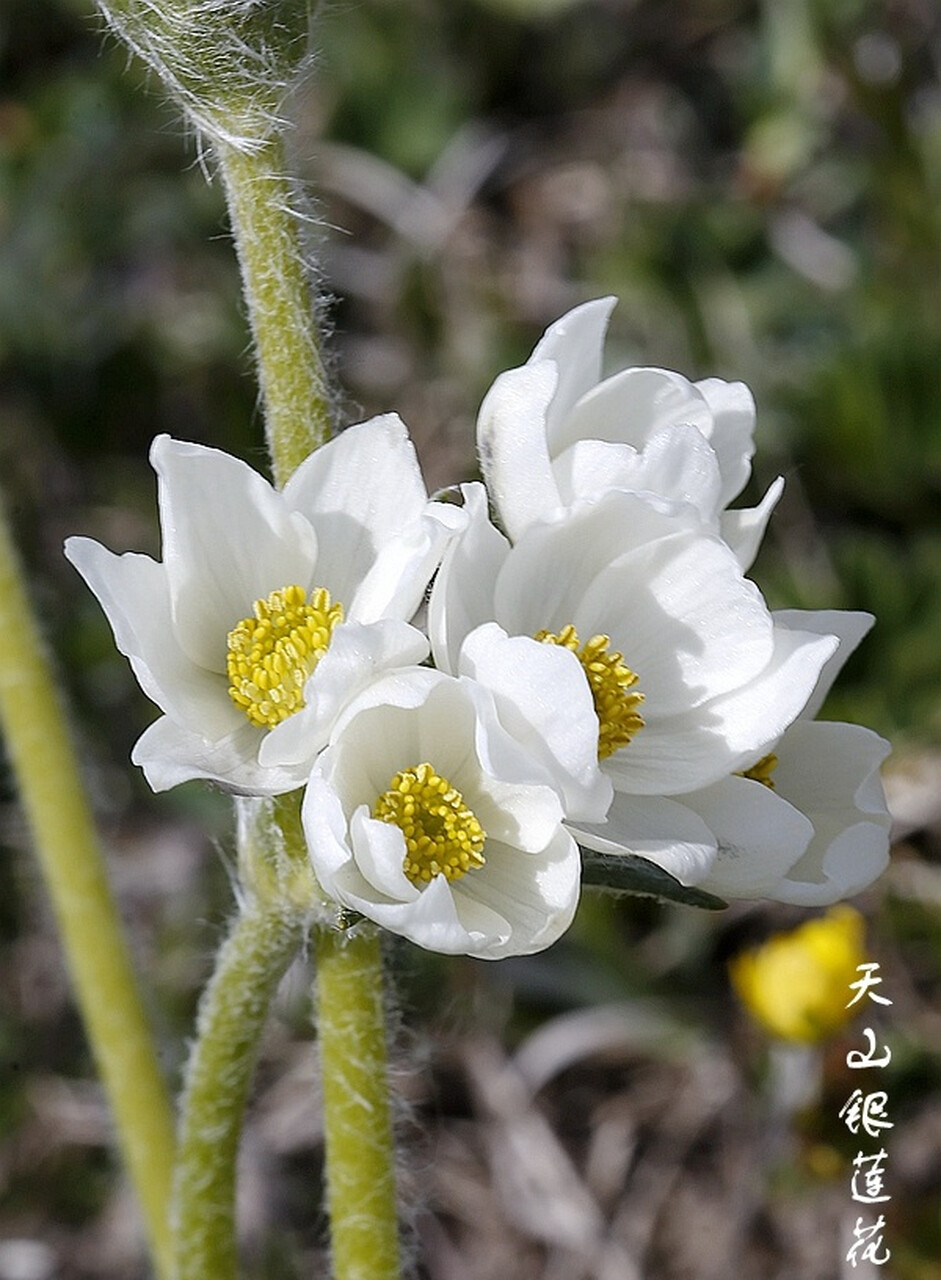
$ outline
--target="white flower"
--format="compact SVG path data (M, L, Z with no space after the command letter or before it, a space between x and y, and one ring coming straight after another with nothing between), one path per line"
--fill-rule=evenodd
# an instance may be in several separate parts
M139 739L132 755L156 791L199 776L241 793L275 794L301 786L341 707L361 688L387 667L421 662L428 652L424 636L406 623L418 607L448 537L464 517L455 508L429 502L407 431L396 416L390 414L350 428L307 458L280 492L244 463L220 451L159 436L150 457L157 474L164 560L131 553L117 556L89 538L69 538L65 552L97 596L144 691L165 713Z
M695 505L701 515L732 547L743 569L752 563L769 517L783 490L783 479L774 482L757 508L729 511L726 506L739 494L750 476L755 414L753 398L745 384L712 379L692 383L678 373L656 368L629 368L602 381L601 372L604 336L615 299L606 298L580 305L549 328L524 366L500 374L483 401L478 418L478 444L483 475L503 527L515 542L533 521L611 488L646 491ZM680 451L667 447L678 439L684 443Z
M305 794L302 816L314 871L326 893L345 906L430 950L492 959L535 952L553 943L570 924L579 895L580 859L577 846L562 824L562 809L554 790L537 782L542 770L500 724L492 696L479 683L416 667L383 677L360 695L339 718L327 748L317 759Z
M512 547L488 519L482 486L464 487L467 527L446 550L429 604L429 631L436 664L445 671L477 674L488 669L487 650L509 636L526 638L537 671L540 641L555 646L591 692L597 718L599 766L616 793L602 835L637 852L669 835L688 841L689 873L702 877L715 857L715 842L701 821L670 798L717 783L765 754L801 711L839 640L775 624L757 588L745 578L729 546L701 523L694 508L616 489L528 527ZM553 765L559 794L567 796L566 762L556 752ZM545 677L542 697L561 705L561 687ZM600 821L569 806L567 817L579 826Z
M683 882L731 899L765 898L806 906L824 906L854 895L880 875L888 861L890 819L878 771L890 748L882 738L862 726L813 720L836 675L872 623L872 616L860 613L784 611L773 615L778 629L840 637L840 648L822 668L816 687L801 714L776 742L752 758L748 767L708 787L660 801L660 813L638 815L629 796L616 795L607 825L580 825L574 834L584 847L610 854L632 852L655 862Z
M891 749L887 741L860 725L813 720L841 667L873 623L871 615L847 612L809 613L789 611L776 615L780 626L840 635L840 651L825 667L807 707L766 756L743 775L730 777L702 792L679 798L715 833L717 860L699 885L722 896L741 898L763 897L804 906L825 906L858 893L880 875L888 863L890 818L878 769Z

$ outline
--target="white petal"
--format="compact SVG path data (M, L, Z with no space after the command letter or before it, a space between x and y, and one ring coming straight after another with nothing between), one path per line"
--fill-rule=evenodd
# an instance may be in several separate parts
M348 869L344 869L346 875L337 878L341 898L349 906L386 928L401 935L425 949L444 954L477 954L479 947L501 942L510 934L508 922L488 911L484 929L474 928L478 921L473 921L471 929L466 928L457 909L450 885L444 876L436 876L412 902L377 901L365 893L361 895Z
M496 624L486 624L472 632L461 649L460 671L487 687L496 697L499 719L512 737L545 766L547 777L560 793L567 816L591 821L602 821L612 797L611 785L597 767L598 721L587 679L576 655L561 647L542 644L528 637L509 638Z
M699 814L714 833L718 844L718 856L708 875L699 883L701 887L724 897L749 899L767 896L780 879L802 856L815 831L808 818L782 797L757 781L733 776L709 788L681 798Z
M845 828L831 840L814 841L809 851L768 894L773 900L801 906L824 906L852 897L866 888L884 872L889 862L889 842L885 829L876 823L864 822Z
M698 815L680 802L653 796L631 796L616 792L606 825L569 824L578 842L586 848L609 854L635 854L657 864L685 885L693 885L702 881L715 860L717 847L714 835Z
M396 900L407 902L416 900L420 890L409 880L404 871L406 852L405 836L398 826L371 817L367 807L363 804L355 810L350 821L350 839L357 867L368 883L383 896Z
M383 617L395 617L407 620L413 617L422 601L427 587L449 543L464 526L467 518L463 510L450 504L428 503L420 516L383 546L352 600L348 616L354 621L370 622Z
M158 436L151 449L151 460L159 478L159 500L164 564L168 580L175 628L180 645L194 662L216 672L225 672L227 635L239 620L251 616L253 602L280 588L294 584L311 588L318 543L308 522L290 510L280 494L245 463L218 450Z
M764 669L773 651L771 617L757 587L742 576L729 549L716 537L679 533L672 538L645 545L621 557L595 579L574 612L574 621L581 636L606 633L640 680L638 687L647 700L642 712L646 720L682 712L739 687Z
M708 439L716 452L723 481L720 503L724 507L742 490L750 475L750 461L754 453L755 406L753 397L747 386L740 382L726 382L714 377L697 382L695 386L705 399L712 413L714 423Z
M817 715L825 700L837 675L876 621L873 615L862 611L829 610L821 611L782 610L775 612L774 617L776 624L792 629L821 635L830 634L839 637L839 647L823 668L815 688L802 713L802 718L810 719Z
M567 504L580 500L592 500L611 488L651 493L694 506L705 521L713 520L718 508L719 480L718 464L711 448L697 429L682 425L656 433L639 452L630 445L594 440L579 441L564 451L553 463L554 471L561 495Z
M140 766L154 791L162 791L192 779L203 779L214 782L234 793L250 795L277 795L303 786L306 779L306 769L265 768L258 763L257 754L261 731L244 719L240 728L218 741L210 742L164 716L149 727L137 741L131 755L132 762Z
M563 419L580 398L599 382L601 377L604 340L610 316L617 300L609 296L579 305L550 326L537 344L529 360L530 364L547 360L555 362L559 371L559 382L550 410L549 437L553 437L555 424Z
M493 597L495 610L491 617L505 627L510 634L533 634L544 628L555 630L573 622L584 594L591 588L594 579L630 549L673 536L689 527L698 527L698 518L693 510L670 502L613 490L597 501L574 507L561 518L532 525L507 557L496 580Z
M510 550L508 542L488 519L486 493L482 485L471 484L462 487L467 518L466 528L447 547L431 593L428 612L428 628L435 662L438 668L451 674L457 674L460 647L467 635L479 625L494 618L494 589L498 573Z
M381 550L422 514L427 496L415 452L405 427L396 414L387 414L350 427L306 458L285 485L284 500L288 506L306 516L317 533L319 548L317 580L348 607Z
M814 824L814 837L804 855L769 893L775 900L802 905L826 905L859 892L881 874L888 862L890 819L878 769L890 750L889 744L868 729L856 725L800 720L788 731L776 748L779 762L774 775L779 791L805 812Z
M784 477L778 477L769 487L759 505L753 508L723 511L720 515L720 526L722 537L731 548L744 572L748 570L755 559L769 520L784 490Z
M302 822L309 855L316 877L327 894L336 899L337 893L335 878L345 867L353 863L346 820L339 796L319 769L315 767L305 791L301 810Z
M570 925L578 902L580 886L580 860L577 846L570 834L560 827L545 848L533 853L522 853L513 847L489 840L485 847L486 867L470 873L453 883L452 888L459 912L464 919L465 903L472 902L506 917L513 931L506 940L499 939L479 947L475 954L488 960L503 956L532 954L552 944Z
M550 437L550 451L553 458L579 439L596 439L628 444L640 449L651 437L662 429L684 424L695 427L708 439L714 419L702 394L681 374L657 368L629 368L601 382L583 395Z
M560 505L560 497L552 474L547 439L547 416L557 387L558 371L554 362L542 360L501 374L486 395L480 409L477 427L478 448L482 473L504 527L511 538L516 539L529 524Z
M98 599L113 630L116 646L128 659L145 694L165 712L210 739L220 739L248 722L227 695L227 679L193 664L177 642L171 615L168 585L163 566L144 555L129 552L119 557L91 539L74 537L66 541L65 553Z
M345 622L335 629L328 648L304 688L306 706L268 732L259 749L259 759L265 766L310 764L314 756L326 743L339 714L355 697L388 670L422 663L428 654L428 641L417 629L395 619L386 619L366 626Z
M838 640L833 636L818 636L774 628L774 654L762 674L739 689L684 713L649 721L632 742L608 758L603 765L618 790L643 794L676 794L701 788L753 763L776 743L801 710L825 661L834 651Z

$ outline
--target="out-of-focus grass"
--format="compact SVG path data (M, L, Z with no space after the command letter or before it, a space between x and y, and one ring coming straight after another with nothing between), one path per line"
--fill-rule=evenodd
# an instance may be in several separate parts
M775 606L871 608L879 622L838 683L828 713L869 723L904 747L917 796L893 873L863 901L896 1003L889 1020L896 1056L884 1082L899 1118L891 1230L901 1280L937 1280L939 1153L940 830L927 761L941 738L941 42L941 14L924 0L805 0L666 4L661 0L452 0L367 0L324 7L317 76L296 100L296 162L313 187L324 276L336 295L334 348L348 419L396 408L410 425L432 486L472 475L475 408L496 372L525 358L541 329L570 305L603 292L620 295L609 346L611 367L643 362L746 380L760 406L755 495L779 472L789 481L754 574ZM0 467L47 628L69 688L84 756L172 1072L227 909L228 805L193 784L155 801L126 762L131 744L153 714L114 650L100 611L59 554L65 534L85 531L118 549L158 550L146 448L157 431L220 445L261 464L261 435L236 273L217 184L206 185L191 138L99 27L86 0L8 0L0 16ZM712 1204L764 1277L798 1264L798 1237L835 1236L849 1211L839 1045L826 1060L823 1093L778 1159L759 1154L768 1101L765 1049L730 1003L723 962L745 939L796 919L792 912L742 906L718 917L587 898L571 936L545 956L494 967L401 954L406 1023L427 1037L425 1081L402 1080L436 1147L425 1191L443 1224L423 1232L428 1274L569 1274L547 1242L511 1217L493 1188L507 1157L492 1133L523 1124L536 1148L575 1161L610 1228L635 1206L625 1239L646 1239L648 1275L669 1277L683 1250L657 1216L670 1201L643 1193L664 1178L687 1213ZM51 1276L138 1276L141 1271L107 1156L108 1136L6 774L0 810L0 1238L26 1238L47 1248ZM310 1273L317 1230L318 1134L308 1098L305 986L298 977L263 1061L245 1220L257 1276ZM509 1123L496 1101L502 1050L558 1014L611 1001L681 1024L701 1047L662 1070L664 1047L636 1026L613 1076L587 1055ZM488 1253L461 1217L462 1196L492 1218ZM765 1254L747 1179L766 1189ZM670 1129L672 1089L687 1099L686 1120ZM562 1145L539 1148L548 1113ZM466 1046L488 1036L490 1058ZM704 1175L725 1190L709 1201Z

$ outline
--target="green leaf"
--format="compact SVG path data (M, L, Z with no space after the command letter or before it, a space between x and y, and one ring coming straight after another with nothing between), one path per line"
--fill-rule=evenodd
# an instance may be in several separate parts
M581 847L583 862L582 884L614 892L646 896L709 910L720 910L729 906L724 900L704 890L683 885L674 877L653 862L632 854L615 855L602 853Z

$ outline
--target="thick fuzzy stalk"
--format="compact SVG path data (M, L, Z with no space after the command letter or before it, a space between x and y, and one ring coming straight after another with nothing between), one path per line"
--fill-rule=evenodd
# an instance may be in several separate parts
M267 437L276 483L281 487L306 456L330 437L332 423L327 381L320 353L313 292L303 257L298 215L292 210L292 188L284 168L284 145L277 134L252 152L217 143L215 150L221 165L255 347L264 406Z
M250 902L239 916L218 955L215 972L204 994L199 1011L196 1039L187 1070L182 1102L179 1147L173 1202L175 1265L174 1280L235 1280L238 1268L235 1235L235 1170L242 1120L265 1019L280 980L297 951L302 935L301 923L283 910Z
M361 925L347 933L320 928L316 935L318 1026L323 1086L327 1184L334 1280L393 1280L400 1275L392 1126L386 1060L386 1038L380 937L372 927Z
M142 1208L157 1273L163 1278L170 1274L170 1245L167 1215L173 1156L173 1113L107 877L100 846L42 640L29 602L4 514L0 506L0 721L61 933L66 958L94 1056L113 1109L119 1143Z

